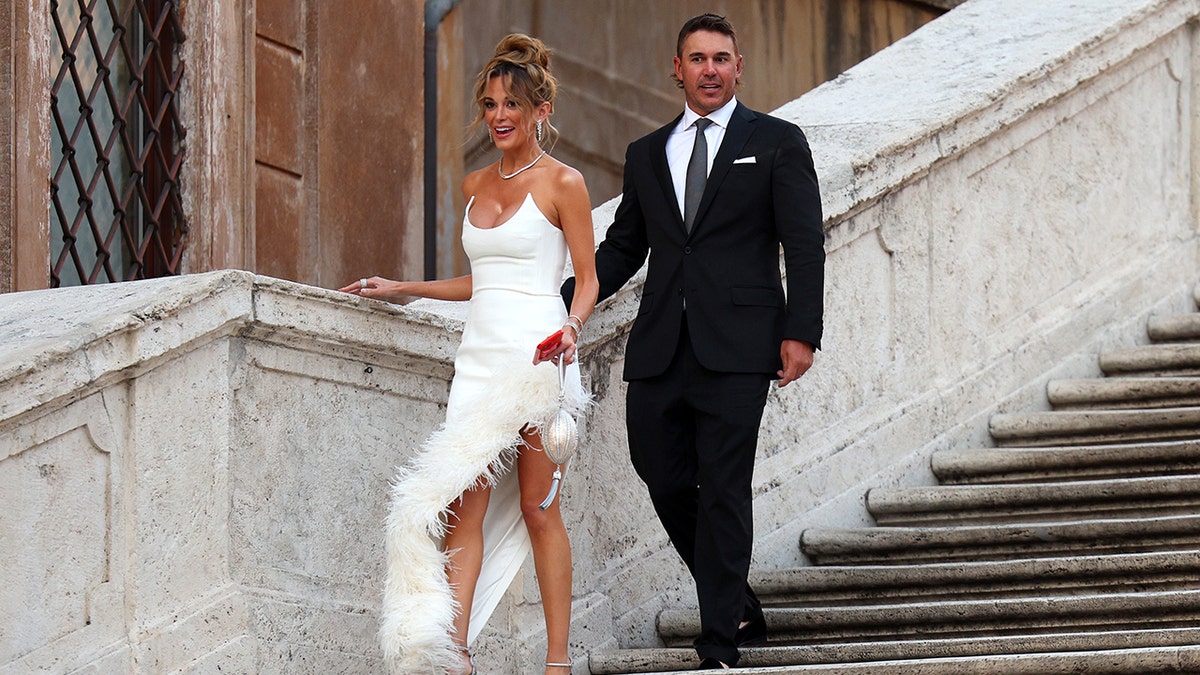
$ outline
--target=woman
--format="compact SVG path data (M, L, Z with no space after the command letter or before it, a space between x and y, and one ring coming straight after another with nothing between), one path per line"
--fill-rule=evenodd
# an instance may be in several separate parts
M482 123L501 155L498 161L465 177L462 187L467 204L461 240L472 265L472 275L439 281L399 282L371 276L341 290L365 297L395 302L409 296L471 301L444 422L395 481L387 534L388 568L381 635L386 660L400 672L474 673L468 647L532 548L547 630L546 675L570 673L568 646L571 598L571 562L569 544L557 499L545 511L538 507L549 491L555 466L542 451L538 430L558 407L559 359L567 365L567 403L578 411L586 402L575 359L579 335L598 297L590 200L581 174L547 154L557 133L549 121L556 91L546 46L529 36L511 35L503 39L476 81L477 126ZM559 290L568 249L578 279L570 317L565 312ZM545 352L536 347L561 329L561 339Z

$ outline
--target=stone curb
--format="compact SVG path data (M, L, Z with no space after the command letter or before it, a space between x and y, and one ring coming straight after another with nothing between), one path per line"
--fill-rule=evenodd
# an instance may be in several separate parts
M1119 631L1138 625L1149 616L1153 622L1193 625L1200 617L1200 589L1174 591L1037 598L995 598L972 601L921 602L877 605L863 604L846 607L766 608L768 630L773 639L785 644L800 641L893 639L900 640L965 637L978 631L996 633L1019 632L1023 634L1068 631L1072 628ZM694 610L664 610L659 616L659 632L667 646L688 646L700 631L700 613Z
M804 553L817 564L887 563L891 564L929 562L972 561L1030 557L1059 557L1066 554L1120 553L1191 548L1200 543L1200 515L1162 517L953 527L919 527L831 528L807 529L801 533L800 544Z
M936 451L932 456L931 467L941 484L961 484L1076 479L1096 479L1108 477L1175 474L1200 470L1200 440L1172 441L1173 442L1029 448L990 448Z
M1190 514L1200 511L1200 476L1164 476L1082 481L995 485L935 486L890 489L886 488L870 489L867 494L868 509L879 525L945 525L967 522L1005 522L1071 518L1113 518L1121 515L1142 516L1153 514Z
M1192 341L1200 340L1200 314L1185 314L1160 317L1152 317L1147 324L1148 337L1155 342L1169 342Z
M877 640L882 639L906 640L968 637L977 634L1015 633L1030 635L1078 630L1122 630L1147 622L1164 626L1193 624L1200 615L1200 588L1175 591L1143 593L1120 593L1039 598L964 600L836 607L782 608L765 608L769 633L779 643ZM665 610L658 618L659 632L668 646L687 647L700 631L699 614L694 610Z
M1136 582L1141 590L1192 587L1200 576L1200 549L1177 551L965 562L898 565L815 566L758 572L751 575L751 584L767 606L802 606L870 602L894 603L904 600L1017 597L1031 590L1043 595L1054 590L1076 592L1087 589L1094 593L1102 589L1128 589L1129 584Z
M1186 407L1143 410L1087 411L1066 411L996 414L989 420L989 431L1000 447L1021 447L1051 445L1074 445L1092 443L1144 441L1200 437L1200 407Z
M1164 377L1159 378L1124 377L1120 378L1080 380L1058 380L1050 382L1047 387L1047 396L1052 406L1057 410L1096 409L1141 409L1159 407L1177 407L1200 406L1200 378Z
M788 647L745 650L741 672L747 675L782 675L800 673L815 675L997 675L1075 675L1079 673L1105 673L1111 675L1149 675L1157 673L1200 672L1200 647L1186 643L1196 637L1189 631L1179 631L1172 646L1121 649L1090 648L1082 642L1070 649L1070 635L1060 639L1013 637L981 637L952 642L924 641L911 646L915 652L925 645L932 658L902 658L882 656L893 645L874 643L854 643L824 647ZM681 673L695 667L694 651L689 649L642 650L621 660L607 652L592 653L590 670L594 675L644 672ZM972 653L974 644L982 649L1012 643L1014 654L994 653L980 659L969 656L948 656L956 651ZM1152 644L1157 632L1148 631L1143 633L1113 633L1112 641L1119 644L1124 640L1136 646L1141 640ZM1058 653L1019 653L1025 641L1032 647L1048 651L1062 644L1065 651ZM791 661L806 665L756 666L761 661ZM885 661L851 662L869 658L878 653ZM948 653L934 655L939 647ZM839 659L850 663L833 663Z
M1153 345L1123 348L1100 354L1100 367L1106 375L1121 375L1153 372L1161 375L1182 374L1194 375L1200 372L1200 344L1160 344Z

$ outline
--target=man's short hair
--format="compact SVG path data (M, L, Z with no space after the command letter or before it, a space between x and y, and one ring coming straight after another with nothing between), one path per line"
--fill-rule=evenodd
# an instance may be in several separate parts
M705 30L719 33L729 36L734 43L735 57L738 52L736 31L726 17L710 13L705 13L688 20L680 30L677 41L677 57L683 58L682 49L685 39L694 32Z

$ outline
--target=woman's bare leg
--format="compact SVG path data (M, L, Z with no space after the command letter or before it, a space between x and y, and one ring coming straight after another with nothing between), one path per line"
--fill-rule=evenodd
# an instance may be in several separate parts
M572 561L569 541L561 515L558 498L544 512L538 508L548 493L556 466L542 451L539 435L521 432L527 447L523 449L518 459L518 472L523 516L532 544L536 573L543 604L547 633L547 662L570 663L568 647L572 593ZM546 675L563 675L568 669L546 667Z
M452 638L457 645L466 649L471 606L481 570L483 553L483 521L490 496L490 487L479 484L466 492L451 505L444 549L451 553L446 572L454 597L460 609L455 619ZM472 672L467 663L464 672Z

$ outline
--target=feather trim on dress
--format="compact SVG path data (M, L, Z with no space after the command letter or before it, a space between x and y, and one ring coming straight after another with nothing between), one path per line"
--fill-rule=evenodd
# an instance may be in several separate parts
M482 393L459 414L432 433L407 466L399 469L391 489L391 505L386 524L387 573L384 591L380 635L385 661L394 673L443 673L461 660L450 637L458 610L444 570L448 558L441 548L450 504L483 478L491 486L510 468L521 446L520 430L526 426L535 427L545 425L559 407L558 369L550 362L535 367L525 361L510 364L494 373ZM591 398L577 380L567 387L566 406L575 415L583 411Z

